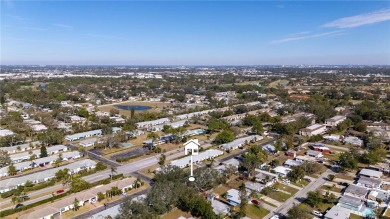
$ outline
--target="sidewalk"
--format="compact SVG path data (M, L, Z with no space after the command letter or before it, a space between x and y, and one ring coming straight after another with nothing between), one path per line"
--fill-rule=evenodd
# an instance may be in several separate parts
M282 205L284 203L280 203L280 202L270 198L266 196L262 196L261 199L262 199L272 204L273 204L278 207Z

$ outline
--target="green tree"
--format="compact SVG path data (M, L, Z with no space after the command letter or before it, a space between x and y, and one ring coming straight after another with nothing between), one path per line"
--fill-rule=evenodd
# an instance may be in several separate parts
M8 168L8 174L11 176L13 176L17 174L17 171L14 165L11 163Z
M78 111L77 115L81 117L88 118L89 117L89 113L86 108L80 108Z
M256 145L254 145L250 147L247 153L243 155L243 158L241 162L241 166L248 170L249 174L252 175L253 175L256 167L257 169L260 165L267 157L266 153L262 150Z
M357 154L350 152L343 152L339 157L339 162L340 166L344 169L356 169L358 165L358 156L355 155Z
M114 173L117 173L117 168L115 166L111 166L110 169L111 172L110 177L111 182L112 180L112 179L114 175Z
M7 166L11 163L11 161L10 157L6 151L0 150L0 168Z
M313 192L311 191L307 193L307 197L305 201L308 204L313 207L318 207L323 201L321 196L320 193L316 192Z
M331 181L333 181L335 179L335 175L331 174L328 175L328 180Z
M84 180L80 178L74 178L71 183L71 191L75 193L78 192L85 190L89 188L90 188L91 185L87 182Z
M165 165L166 160L166 156L167 155L163 154L159 157L159 159L158 163L161 167Z
M289 210L288 210L287 214L286 219L304 219L311 218L307 211L301 208L297 205L295 205Z
M40 151L40 158L47 157L48 155L47 151L46 146L41 146Z
M80 202L76 197L73 202L73 209L74 211L78 211L80 207L79 202Z
M240 205L239 214L238 212L240 218L246 216L246 209L248 202L247 193L245 183L242 183L240 187L239 193L240 195L240 201L241 201Z
M261 135L263 133L264 129L262 124L259 120L257 123L256 121L253 125L251 130L253 134Z
M303 178L305 175L305 171L302 166L295 166L291 168L292 170L292 171L288 173L288 177L291 181L296 182Z
M224 130L216 136L215 141L218 144L222 144L230 142L234 140L235 138L234 132L233 132L230 130Z

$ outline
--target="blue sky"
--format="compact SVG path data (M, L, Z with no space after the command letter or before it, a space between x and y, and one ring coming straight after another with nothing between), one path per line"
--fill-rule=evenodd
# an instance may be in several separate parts
M274 1L149 1L145 2L133 1L71 1L67 2L57 1L20 1L2 0L1 5L1 64L79 64L92 65L96 64L129 65L225 65L302 64L390 64L390 1L383 1Z

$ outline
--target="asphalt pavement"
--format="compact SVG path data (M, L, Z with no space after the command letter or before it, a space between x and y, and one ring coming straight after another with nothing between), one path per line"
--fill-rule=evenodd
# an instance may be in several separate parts
M310 183L302 189L298 191L295 195L291 197L282 205L277 208L272 212L271 212L265 217L263 218L268 219L271 217L276 214L281 215L279 214L286 215L288 211L291 208L295 205L293 204L297 205L301 203L306 199L307 195L308 192L313 191L322 186L327 180L327 176L330 174L336 174L333 170L329 169L328 169L315 180Z

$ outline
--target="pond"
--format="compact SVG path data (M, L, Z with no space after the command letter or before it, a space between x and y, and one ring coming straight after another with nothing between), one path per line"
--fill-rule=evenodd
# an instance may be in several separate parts
M152 109L150 108L152 107L140 105L116 105L115 107L119 109L131 111L133 108L136 111L140 111Z

